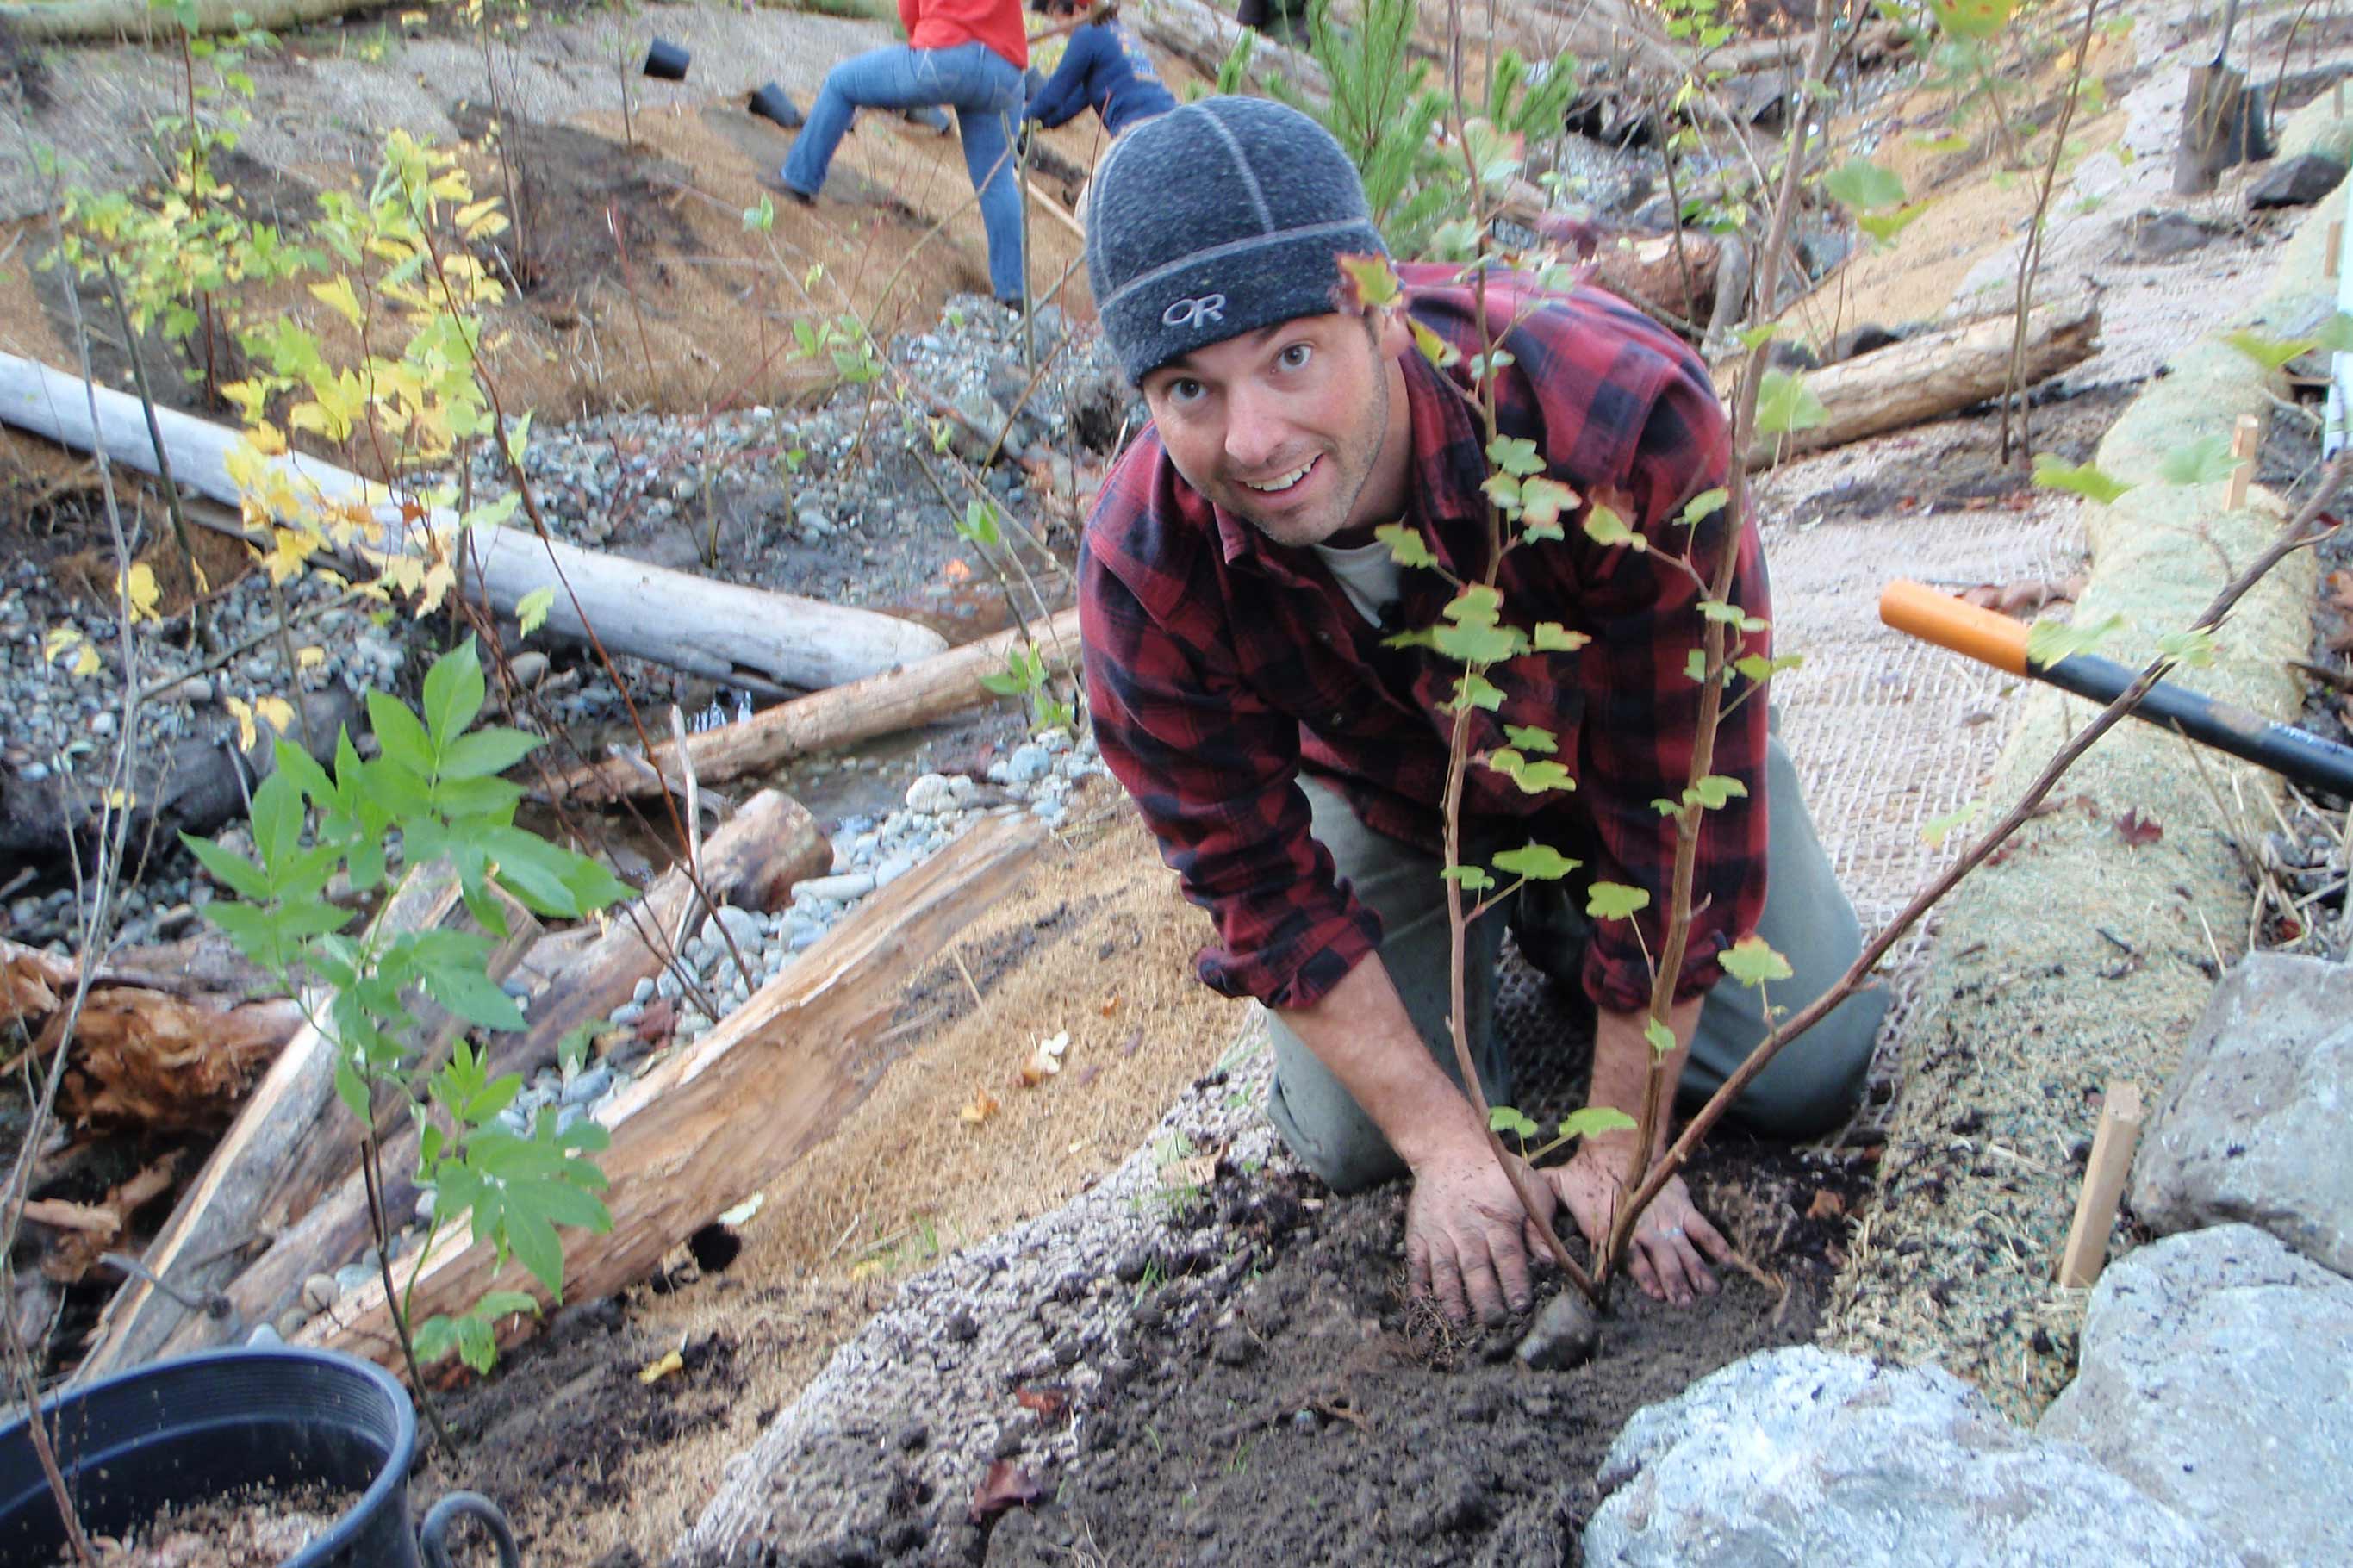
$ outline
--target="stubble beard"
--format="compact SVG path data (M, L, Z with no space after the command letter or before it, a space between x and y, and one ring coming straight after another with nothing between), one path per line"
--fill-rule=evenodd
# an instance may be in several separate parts
M1387 434L1390 395L1386 364L1377 350L1374 353L1368 419L1346 436L1328 441L1316 452L1319 462L1331 465L1337 482L1329 505L1306 513L1268 515L1252 504L1256 493L1236 480L1222 485L1224 507L1276 544L1300 549L1324 542L1345 529L1370 479ZM1311 475L1306 482L1314 483L1321 476Z

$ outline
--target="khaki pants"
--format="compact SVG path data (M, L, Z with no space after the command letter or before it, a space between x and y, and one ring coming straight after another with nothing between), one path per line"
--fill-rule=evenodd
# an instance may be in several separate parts
M1461 1081L1448 1028L1451 941L1438 858L1366 829L1335 787L1303 778L1313 809L1313 827L1361 900L1382 917L1384 934L1380 955L1428 1048L1451 1079ZM1826 862L1786 752L1775 737L1768 750L1769 879L1759 934L1790 962L1794 977L1767 988L1775 1006L1793 1012L1830 989L1861 951L1859 923ZM1859 1096L1888 994L1871 989L1856 994L1778 1055L1736 1100L1733 1115L1764 1135L1796 1140L1831 1131L1849 1113ZM1335 1191L1352 1191L1403 1173L1405 1167L1369 1117L1276 1013L1269 1020L1275 1051L1269 1114L1293 1152ZM1767 1033L1759 992L1726 978L1709 991L1678 1091L1682 1099L1704 1098L1719 1087ZM1531 963L1573 988L1589 931L1581 887L1532 883L1507 920ZM1511 1104L1513 1065L1492 1026L1496 970L1507 921L1498 910L1471 926L1466 956L1467 1020L1474 1061L1490 1104Z

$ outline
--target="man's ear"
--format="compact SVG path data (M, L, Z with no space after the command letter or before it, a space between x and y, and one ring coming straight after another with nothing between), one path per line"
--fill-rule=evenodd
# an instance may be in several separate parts
M1376 342L1382 358L1396 358L1414 347L1412 334L1402 305L1393 304L1376 308L1374 314L1376 324Z

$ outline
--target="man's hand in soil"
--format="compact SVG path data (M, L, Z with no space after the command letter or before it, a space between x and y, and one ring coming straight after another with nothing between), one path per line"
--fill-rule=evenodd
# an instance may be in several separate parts
M1707 1261L1724 1264L1731 1255L1730 1246L1694 1206L1680 1176L1670 1180L1636 1224L1625 1268L1647 1295L1680 1305L1718 1289ZM1697 996L1675 1004L1668 1017L1673 1048L1655 1056L1645 1036L1643 1015L1600 1012L1597 1017L1589 1103L1617 1109L1639 1122L1641 1103L1654 1073L1671 1086L1680 1081L1703 1003ZM1545 1172L1598 1255L1624 1194L1635 1136L1631 1131L1586 1139L1567 1164ZM1653 1158L1666 1147L1662 1125Z
M1694 1205L1680 1175L1670 1179L1638 1221L1628 1251L1626 1269L1648 1296L1680 1305L1715 1292L1719 1288L1707 1262L1722 1265L1730 1259L1731 1246ZM1582 1233L1598 1252L1605 1241L1623 1191L1631 1137L1586 1141L1567 1164L1544 1171Z
M1499 1326L1510 1313L1525 1312L1532 1302L1529 1263L1535 1246L1526 1212L1509 1177L1483 1142L1426 1160L1415 1169L1407 1214L1407 1248L1412 1292L1432 1298L1451 1321L1461 1326L1473 1314L1488 1327ZM1540 1201L1551 1192L1541 1179L1533 1184Z

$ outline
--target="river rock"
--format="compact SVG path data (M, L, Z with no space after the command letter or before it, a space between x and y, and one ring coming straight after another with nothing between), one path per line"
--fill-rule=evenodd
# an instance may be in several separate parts
M1704 1379L1673 1400L1636 1412L1612 1447L1597 1479L1604 1498L1583 1536L1587 1565L1713 1564L1977 1565L2034 1563L2040 1568L2235 1564L2242 1561L2195 1523L2098 1464L2084 1448L2035 1436L2005 1421L1978 1392L1937 1368L1894 1368L1809 1346L1757 1353Z
M740 950L756 948L764 939L760 918L752 911L732 906L721 906L705 921L702 928L702 939L711 944L715 957L726 953L726 944L722 940L722 927Z
M905 798L905 808L912 813L934 815L956 809L956 796L947 778L936 773L928 773L920 776L909 786Z
M2202 247L2215 237L2217 229L2184 212L2174 210L2155 210L2139 213L2127 219L2124 225L2121 254L2124 259L2146 263L2164 261Z
M2135 1215L2161 1236L2240 1220L2260 1226L2306 1256L2345 1275L2353 1275L2353 1160L2346 1157L2342 1085L2353 1080L2353 968L2321 959L2258 952L2242 960L2217 985L2144 1136L2131 1175Z
M2247 198L2250 210L2309 205L2327 196L2347 176L2348 165L2319 155L2307 153L2278 162L2248 186Z
M2347 1510L2346 1456L2353 1451L2353 1400L2346 1370L2353 1359L2353 1283L2295 1254L2264 1231L2234 1224L2168 1238L2139 1249L2107 1269L2093 1294L2081 1336L2078 1376L2044 1414L2037 1430L2045 1436L2081 1444L2149 1495L2238 1546L2251 1565L2353 1562L2353 1512Z

